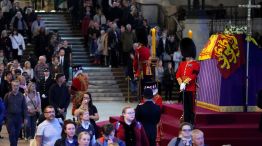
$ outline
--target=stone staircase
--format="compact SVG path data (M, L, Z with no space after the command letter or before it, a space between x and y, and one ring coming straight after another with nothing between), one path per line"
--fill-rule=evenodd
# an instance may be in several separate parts
M117 75L113 73L111 68L93 67L85 67L83 72L87 72L89 76L89 87L88 91L92 94L92 97L94 101L123 101L125 100L124 95L121 90L121 84L119 84L119 82L122 78L122 76L120 73Z
M71 27L71 19L69 14L67 13L60 13L62 12L56 13L47 12L43 13L39 12L38 15L42 16L42 18L45 22L46 26L46 29L49 31L56 30L54 29L58 30L59 33L61 37L61 39L69 41L68 42L72 49L72 60L74 65L91 66L92 66L91 62L91 58L87 57L89 56L89 54L84 47L84 43L83 38L81 34L80 30L72 30Z
M90 83L88 91L92 93L93 101L127 101L128 93L128 86L126 78L125 80L124 68L116 68L96 67L91 63L91 59L88 53L84 47L83 40L80 30L71 30L71 24L70 17L68 13L38 13L46 23L46 28L51 31L57 29L62 38L63 39L68 41L72 49L73 65L82 65L84 68L84 72L87 72L89 75L89 83ZM130 101L136 100L136 96L130 96ZM177 97L174 90L173 95Z

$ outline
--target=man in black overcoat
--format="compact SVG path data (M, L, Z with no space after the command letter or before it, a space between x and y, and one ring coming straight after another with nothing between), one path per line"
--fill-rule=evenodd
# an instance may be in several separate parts
M145 88L143 94L145 102L143 104L139 104L136 108L136 120L140 122L141 122L144 127L146 133L150 144L150 146L156 146L157 125L158 124L160 120L161 112L160 107L153 102L153 93L152 89L148 88Z

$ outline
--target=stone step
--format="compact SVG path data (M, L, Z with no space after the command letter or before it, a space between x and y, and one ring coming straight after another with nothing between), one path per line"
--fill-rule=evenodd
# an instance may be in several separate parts
M118 85L110 85L112 86L103 85L97 86L90 84L88 88L91 90L92 89L119 89ZM90 75L89 74L89 76L90 76Z
M95 93L90 92L92 95L92 97L123 97L123 94L121 92L117 93L101 93L93 92Z
M62 40L67 40L69 44L73 46L76 45L82 45L82 48L84 48L84 43L83 39L79 39L79 40L66 37L61 37Z
M115 80L115 77L113 76L90 76L89 79L90 81L99 80Z
M113 85L117 85L117 82L114 80L92 80L94 81L90 80L89 83L90 84L99 86L100 85L106 85L110 86ZM91 76L90 73L89 76Z
M90 89L89 87L88 91L92 93L109 93L107 92L112 93L121 93L121 90L119 88L115 88L103 89Z
M81 49L79 48L83 49L87 49L84 47L84 42L80 43L82 44L71 44L69 41L70 45L69 43L70 47L72 45L72 49L77 48Z
M89 66L94 66L90 63L85 63L73 61L74 63L74 65Z
M71 46L70 44L70 46L73 52L74 50L74 52L77 51L75 52L82 51L86 51L86 48L84 48L81 46L82 47L78 47L74 45Z
M88 53L84 51L72 51L72 55L75 56L84 56L88 57L89 53Z
M60 36L63 37L82 37L82 34L78 32L70 31L72 32L61 32L59 31Z
M54 29L59 30L60 33L60 30L70 30L72 28L68 26L64 27L58 27L46 26L46 29L49 30L56 30Z
M90 61L94 59L89 58L85 55L79 56L81 55L74 55L73 53L72 57L75 61L80 60L89 60Z
M71 27L71 24L68 24L63 22L62 20L61 22L56 22L56 23L45 23L45 25L46 27L54 27L55 26L55 27L65 27L66 26L66 27ZM63 23L64 23L64 24Z
M112 76L114 75L110 72L89 72L89 74L88 72L89 76Z
M105 67L84 67L84 70L82 71L87 72L111 72L111 68Z
M59 30L59 33L66 34L71 33L75 33L80 34L82 32L79 30L72 30L68 29L70 30Z
M75 41L78 40L82 42L84 40L83 37L62 37L62 39Z
M93 98L92 96L92 100L95 101L125 101L125 98L121 96L122 97L95 97Z

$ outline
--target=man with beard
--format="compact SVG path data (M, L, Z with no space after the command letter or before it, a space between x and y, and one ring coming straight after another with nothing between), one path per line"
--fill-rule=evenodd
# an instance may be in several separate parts
M47 106L44 111L45 120L37 127L36 138L36 140L37 146L50 146L55 144L56 140L61 138L61 134L62 128L58 119L55 118L55 110L53 106Z

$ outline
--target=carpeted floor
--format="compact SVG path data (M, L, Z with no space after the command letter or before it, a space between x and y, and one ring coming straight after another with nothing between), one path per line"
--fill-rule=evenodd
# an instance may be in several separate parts
M201 108L196 108L196 122L195 127L204 131L205 137L205 142L210 146L220 146L230 144L233 146L247 146L262 145L262 133L259 132L258 128L258 124L260 117L262 113L248 112L250 113L239 113L241 112L230 113L216 112ZM182 114L182 105L178 104L165 104L163 107L164 111L161 117L163 128L163 136L160 145L162 146L166 146L172 138L178 135L178 129L180 121L179 120ZM110 117L110 122L115 122L119 117Z

